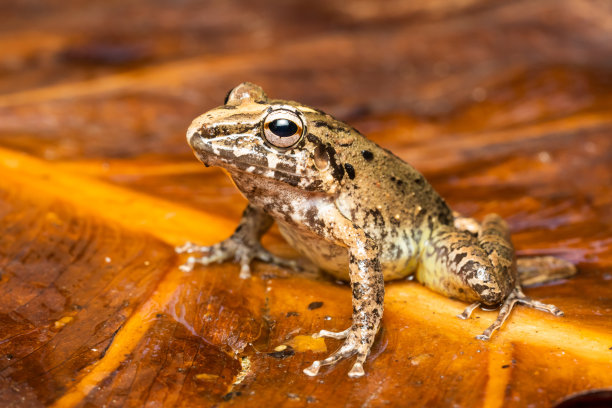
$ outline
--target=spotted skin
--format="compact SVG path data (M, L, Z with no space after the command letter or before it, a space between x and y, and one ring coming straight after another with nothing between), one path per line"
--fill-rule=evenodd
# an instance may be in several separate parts
M267 252L260 244L260 238L274 221L287 242L319 267L336 277L351 282L353 311L351 327L339 332L321 331L314 336L342 339L343 345L326 359L315 362L303 372L315 376L321 367L354 356L355 362L348 376L357 377L364 375L363 367L380 326L384 307L384 282L414 274L417 280L438 293L472 303L460 317L467 318L476 307L501 304L499 318L479 338L486 339L501 326L517 302L558 315L562 314L556 307L531 300L523 294L520 284L521 266L530 271L533 280L545 281L548 269L555 270L554 277L568 276L576 272L572 264L554 258L550 269L545 258L517 264L507 225L498 215L488 215L481 223L453 212L420 173L387 150L378 146L347 125L320 111L294 102L269 99L260 87L244 82L229 92L224 105L205 113L194 120L187 133L187 140L199 160L205 164L224 167L249 203L234 234L226 240L207 248L188 243L176 251L205 254L199 257L191 256L181 268L189 272L197 265L234 259L241 264L241 278L250 278L249 264L255 259L297 269L296 263L283 260Z

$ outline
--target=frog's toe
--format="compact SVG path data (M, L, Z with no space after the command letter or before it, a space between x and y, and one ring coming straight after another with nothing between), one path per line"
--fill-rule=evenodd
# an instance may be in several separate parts
M187 258L187 261L183 265L179 266L179 269L184 272L191 272L197 264L204 265L204 266L208 265L212 263L217 263L222 262L228 258L227 254L219 253L213 253L209 255L201 257L195 257L191 256Z
M246 264L241 264L241 267L239 277L242 279L249 279L251 276L250 268L250 264L248 263L244 263Z
M200 252L200 253L209 251L211 247L209 246L205 246L197 245L193 243L188 241L184 245L175 247L175 252L179 254L186 253L191 253Z
M517 303L520 303L533 308L551 313L556 316L564 316L563 312L555 306L550 304L546 304L532 299L525 295L519 285L507 296L507 297L502 304L497 318L493 324L483 332L483 334L475 337L480 340L489 340L493 332L501 327L509 316L511 311Z
M347 338L350 330L350 328L340 332L335 332L324 330L319 331L319 332L312 335L313 338L317 338L324 337L342 340L343 339Z
M183 265L179 266L179 269L184 272L190 272L194 269L195 265L199 264L203 265L207 265L211 263L216 262L215 258L211 257L196 257L190 256L187 260Z
M552 314L557 317L564 316L564 312L554 305L550 304L546 304L532 299L521 292L518 297L518 302L525 305L535 309L551 313Z
M515 305L518 301L517 295L517 291L515 288L506 298L500 307L498 315L496 319L491 326L490 326L480 335L476 336L476 339L483 340L489 340L491 336L494 331L500 329L510 314Z
M193 269L196 263L196 258L194 257L189 257L185 263L179 266L179 269L184 272L191 272Z
M325 359L315 361L307 368L302 371L307 375L312 376L316 376L322 366L333 365L342 360L357 355L356 360L352 368L348 373L349 377L354 378L364 376L364 372L363 365L369 353L369 344L359 341L358 336L351 334L350 328L344 331L337 333L323 331L323 337L346 338L345 342L340 348Z
M482 304L479 302L475 302L466 307L463 312L457 315L458 318L465 320L469 318L474 310Z
M350 371L349 370L348 376L352 378L357 378L361 377L365 375L365 372L363 368L363 362L357 361L353 366ZM366 356L363 356L363 361L364 359L365 361ZM358 358L362 357L362 356L358 356Z
M314 361L311 366L303 370L304 373L310 376L316 376L322 366L333 365L345 358L348 358L355 354L357 351L356 347L351 344L346 343L341 347L341 348L325 359L321 360Z
M212 263L219 263L231 259L236 253L236 246L233 242L226 240L211 246L201 246L195 245L189 242L180 247L176 247L175 249L177 253L193 253L195 252L206 253L206 255L200 257L190 256L184 264L179 267L179 269L185 272L191 272L197 264L204 265L208 265Z
M307 375L312 377L317 375L319 371L321 366L321 362L317 360L313 362L310 366L304 369L303 372Z

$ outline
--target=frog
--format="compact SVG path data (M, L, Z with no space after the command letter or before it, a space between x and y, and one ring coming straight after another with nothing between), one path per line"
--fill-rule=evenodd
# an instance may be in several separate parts
M240 279L251 279L250 264L256 260L286 268L299 269L297 262L276 256L262 246L261 238L275 222L285 241L313 264L333 277L350 283L352 298L352 325L341 332L322 330L312 336L341 340L341 346L325 359L312 362L303 372L315 377L323 366L332 366L344 359L356 358L347 376L355 378L365 375L364 365L381 325L384 306L385 281L412 278L437 293L469 304L459 316L466 320L478 306L488 311L499 307L498 317L477 339L488 340L495 331L501 328L517 303L559 316L564 314L558 307L540 302L525 295L520 279L521 271L530 271L530 279L540 282L574 275L576 271L573 263L549 256L517 259L507 223L497 214L488 214L480 221L453 211L420 172L388 150L381 147L350 126L322 111L293 101L270 99L260 86L245 81L229 91L223 104L195 118L186 132L187 141L196 157L205 165L222 167L248 202L237 227L230 237L211 246L202 246L189 242L176 248L176 252L192 254L180 268L188 273L196 266L234 260L240 265Z

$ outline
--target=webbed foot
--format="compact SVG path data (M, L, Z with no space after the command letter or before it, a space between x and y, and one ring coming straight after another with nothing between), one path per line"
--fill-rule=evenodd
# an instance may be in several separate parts
M255 259L271 264L296 270L300 269L296 261L284 259L273 254L266 250L259 242L247 244L233 237L227 239L211 246L201 246L188 242L182 246L176 247L175 250L178 254L185 253L207 253L207 255L199 257L190 256L185 263L178 268L186 273L192 271L196 264L207 265L214 263L219 263L234 259L241 265L240 278L247 279L251 276L250 269L251 262Z
M348 374L349 377L354 378L360 377L365 374L363 366L370 350L371 345L371 341L361 341L363 336L359 334L359 330L353 328L349 328L341 332L333 332L322 330L318 333L313 335L313 337L327 337L337 339L345 339L344 343L339 349L323 360L314 361L309 367L302 371L309 376L316 376L322 366L333 365L344 359L357 355L356 360Z
M516 286L503 302L500 307L497 319L480 335L476 336L477 339L482 340L489 340L494 331L502 327L504 323L517 303L520 303L533 308L550 313L558 317L565 314L558 308L551 304L546 304L532 299L524 294L520 286ZM456 317L467 319L476 308L482 304L479 301L470 305L460 314Z

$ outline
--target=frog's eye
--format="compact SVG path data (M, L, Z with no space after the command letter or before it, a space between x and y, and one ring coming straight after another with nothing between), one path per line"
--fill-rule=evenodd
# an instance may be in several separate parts
M264 137L268 142L277 147L286 148L291 146L299 141L303 133L304 127L301 119L293 112L286 110L278 110L269 114L264 121L263 125Z

